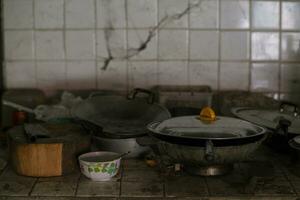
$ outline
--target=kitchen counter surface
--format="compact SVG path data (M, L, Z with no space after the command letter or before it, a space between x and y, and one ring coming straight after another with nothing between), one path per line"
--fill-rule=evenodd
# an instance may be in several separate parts
M263 146L251 156L247 162L237 163L232 173L223 176L215 177L202 177L189 175L183 172L173 173L163 173L157 168L148 167L143 160L124 160L119 175L108 182L93 182L86 178L78 172L64 177L42 178L35 178L19 176L14 173L8 166L1 170L0 181L0 200L29 199L85 199L89 198L98 199L143 199L147 198L152 199L166 199L170 198L183 199L201 199L209 200L214 199L218 200L225 199L268 199L293 200L300 199L300 164L296 164L292 162L289 156L272 152L269 148Z

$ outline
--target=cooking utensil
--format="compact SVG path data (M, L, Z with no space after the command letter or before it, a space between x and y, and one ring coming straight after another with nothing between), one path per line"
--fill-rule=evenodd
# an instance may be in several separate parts
M46 105L40 105L33 109L27 107L10 101L4 100L2 100L3 105L9 106L16 109L20 111L25 111L28 113L34 114L37 120L47 121L53 119L61 118L70 117L70 111L65 107L61 105L55 105L50 107Z
M102 128L104 135L105 133L108 137L121 138L129 138L142 136L147 134L146 125L152 121L160 121L169 118L170 114L167 109L159 105L152 102L153 97L150 91L146 92L149 96L147 102L143 99L136 99L137 93L145 93L145 89L135 89L132 96L129 97L129 99L123 96L114 95L104 96L97 96L97 93L92 93L89 98L85 100L73 107L72 112L74 116L78 118L89 122L97 126Z
M294 137L300 135L300 117L298 113L297 105L285 102L282 102L278 110L247 108L243 107L239 108L233 108L232 113L236 116L240 118L261 126L263 126L269 129L271 134L269 134L268 143L270 145L276 149L280 151L289 151L288 141Z
M202 175L217 175L225 173L232 168L232 163L244 160L251 153L258 147L265 137L266 129L263 128L242 120L228 117L217 117L215 121L210 123L199 119L199 116L185 116L181 117L177 117L165 120L161 122L154 122L149 124L148 128L151 132L152 136L160 140L158 143L158 149L161 155L165 155L175 162L182 162L189 171Z
M127 154L129 153L127 152L125 153L120 155L120 154L113 152L108 152L100 151L98 152L92 152L84 154L79 156L78 160L79 160L81 172L87 177L93 180L94 181L107 181L109 180L117 174L120 167L121 158Z
M79 119L89 123L88 129L94 130L94 140L97 145L102 150L117 152L123 152L132 151L127 157L136 157L149 150L149 147L143 147L137 142L137 138L143 137L147 136L148 131L146 127L148 123L155 121L159 121L170 118L170 114L167 109L153 102L154 94L149 91L142 89L135 89L127 98L119 95L104 95L100 94L100 96L96 93L92 93L89 98L74 106L72 110L72 114ZM147 100L135 98L142 93L148 96Z
M278 110L271 110L242 107L232 109L232 113L236 116L240 118L251 122L258 125L266 127L272 130L276 130L278 127L280 120L284 120L283 119L287 120L291 122L291 124L288 129L288 132L292 134L299 135L300 133L300 119L297 106L294 104L283 102ZM287 106L293 107L293 111L286 110Z

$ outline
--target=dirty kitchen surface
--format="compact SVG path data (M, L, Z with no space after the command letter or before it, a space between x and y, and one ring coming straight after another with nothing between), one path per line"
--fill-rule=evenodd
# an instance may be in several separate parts
M159 170L159 168L148 167L143 160L123 160L122 167L119 174L110 181L104 182L93 182L86 178L78 172L64 177L40 178L25 177L16 175L8 165L1 168L0 183L0 200L7 199L87 199L87 197L98 199L142 199L146 198L153 199L163 199L176 197L176 199L203 199L207 200L214 199L288 199L300 199L300 164L293 163L289 156L275 153L265 146L261 146L249 159L247 162L237 163L233 171L227 175L215 177L203 177L190 175L183 172L174 173L172 170Z

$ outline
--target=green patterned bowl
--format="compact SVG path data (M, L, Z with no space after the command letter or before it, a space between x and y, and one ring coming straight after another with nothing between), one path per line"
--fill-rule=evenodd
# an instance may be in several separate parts
M107 181L109 180L117 174L120 167L121 157L122 156L118 153L110 152L101 151L97 152L91 152L80 155L78 159L79 159L80 168L82 173L87 177L93 180L94 181Z

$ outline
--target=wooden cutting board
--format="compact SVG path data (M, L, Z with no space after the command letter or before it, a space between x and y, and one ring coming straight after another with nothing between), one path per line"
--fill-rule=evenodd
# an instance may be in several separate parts
M27 176L40 177L61 176L78 170L78 164L77 157L81 154L89 151L91 138L89 134L85 133L80 126L73 124L44 124L43 126L49 131L51 138L40 138L35 141L37 142L29 142L25 135L23 126L16 126L8 131L10 161L13 168L18 174Z

